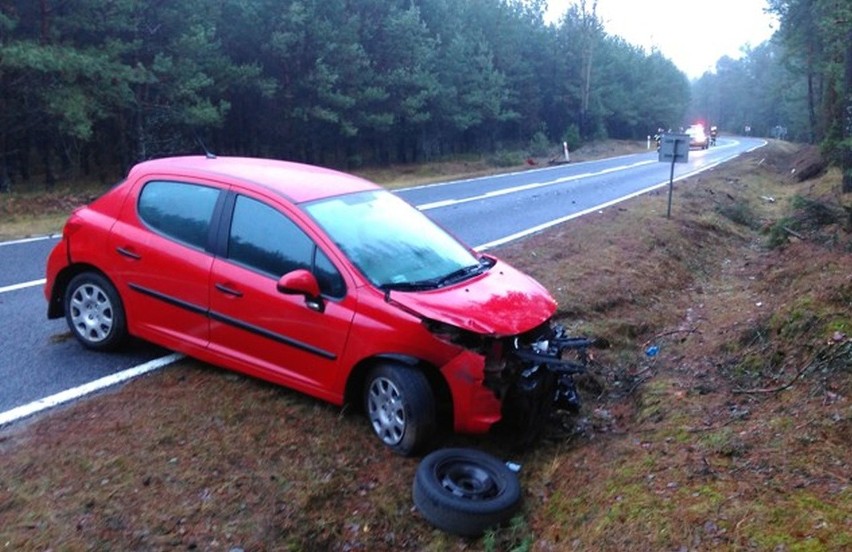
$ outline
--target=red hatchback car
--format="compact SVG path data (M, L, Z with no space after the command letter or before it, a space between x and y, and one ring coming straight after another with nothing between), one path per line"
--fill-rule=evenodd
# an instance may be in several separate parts
M469 249L400 198L365 180L327 169L273 160L198 156L161 159L137 164L124 180L101 197L71 215L48 261L46 291L49 318L65 317L74 336L90 350L116 349L131 335L211 363L295 389L338 405L348 402L362 405L378 438L398 454L411 454L424 448L443 425L465 433L484 433L506 416L518 420L522 429L536 422L537 401L552 401L554 393L571 402L575 399L571 376L577 365L559 359L567 341L548 323L557 305L542 285L500 260Z

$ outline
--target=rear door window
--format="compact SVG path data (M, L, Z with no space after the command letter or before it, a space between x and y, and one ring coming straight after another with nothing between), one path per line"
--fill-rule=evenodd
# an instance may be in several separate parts
M165 181L153 181L146 184L140 194L137 208L141 220L152 229L164 235L194 247L205 249L208 243L211 219L220 193L216 188L194 184Z

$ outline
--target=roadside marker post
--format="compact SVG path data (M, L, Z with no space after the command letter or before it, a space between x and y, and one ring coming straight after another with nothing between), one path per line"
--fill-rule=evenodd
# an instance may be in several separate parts
M689 143L690 138L688 134L662 134L658 158L659 162L671 162L668 199L667 218L670 218L671 212L673 189L673 179L675 163L688 163Z

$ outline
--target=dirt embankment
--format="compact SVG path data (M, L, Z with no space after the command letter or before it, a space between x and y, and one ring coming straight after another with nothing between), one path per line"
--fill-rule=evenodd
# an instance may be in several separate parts
M12 550L537 550L684 550L842 550L852 548L852 223L849 198L838 197L839 175L831 173L798 184L789 176L796 147L776 142L728 164L675 185L672 219L666 219L666 192L651 193L497 250L497 254L538 277L560 301L559 319L575 332L608 338L612 347L597 354L593 372L580 381L584 402L580 415L560 420L538 446L522 452L502 448L492 440L450 437L447 444L479 447L522 464L523 511L510 525L471 542L432 529L413 508L409 492L417 460L396 458L381 448L360 418L290 392L189 361L0 434L0 545Z
M727 165L675 185L673 218L666 221L664 191L582 219L508 248L503 255L530 270L557 293L565 321L583 331L607 336L616 346L600 355L598 371L588 379L585 413L574 448L551 456L553 475L538 481L540 515L533 523L538 550L836 550L852 548L852 440L852 211L849 198L839 196L839 175L832 173L799 183L790 169L803 158L791 144L774 143Z

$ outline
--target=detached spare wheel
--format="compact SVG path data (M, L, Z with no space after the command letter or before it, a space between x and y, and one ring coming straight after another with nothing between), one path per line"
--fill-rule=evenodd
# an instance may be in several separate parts
M486 529L505 523L518 511L521 501L521 490L517 475L503 462L491 455L474 449L451 448L437 450L426 456L418 466L413 485L413 499L417 508L430 523L447 532L466 537L479 537Z

